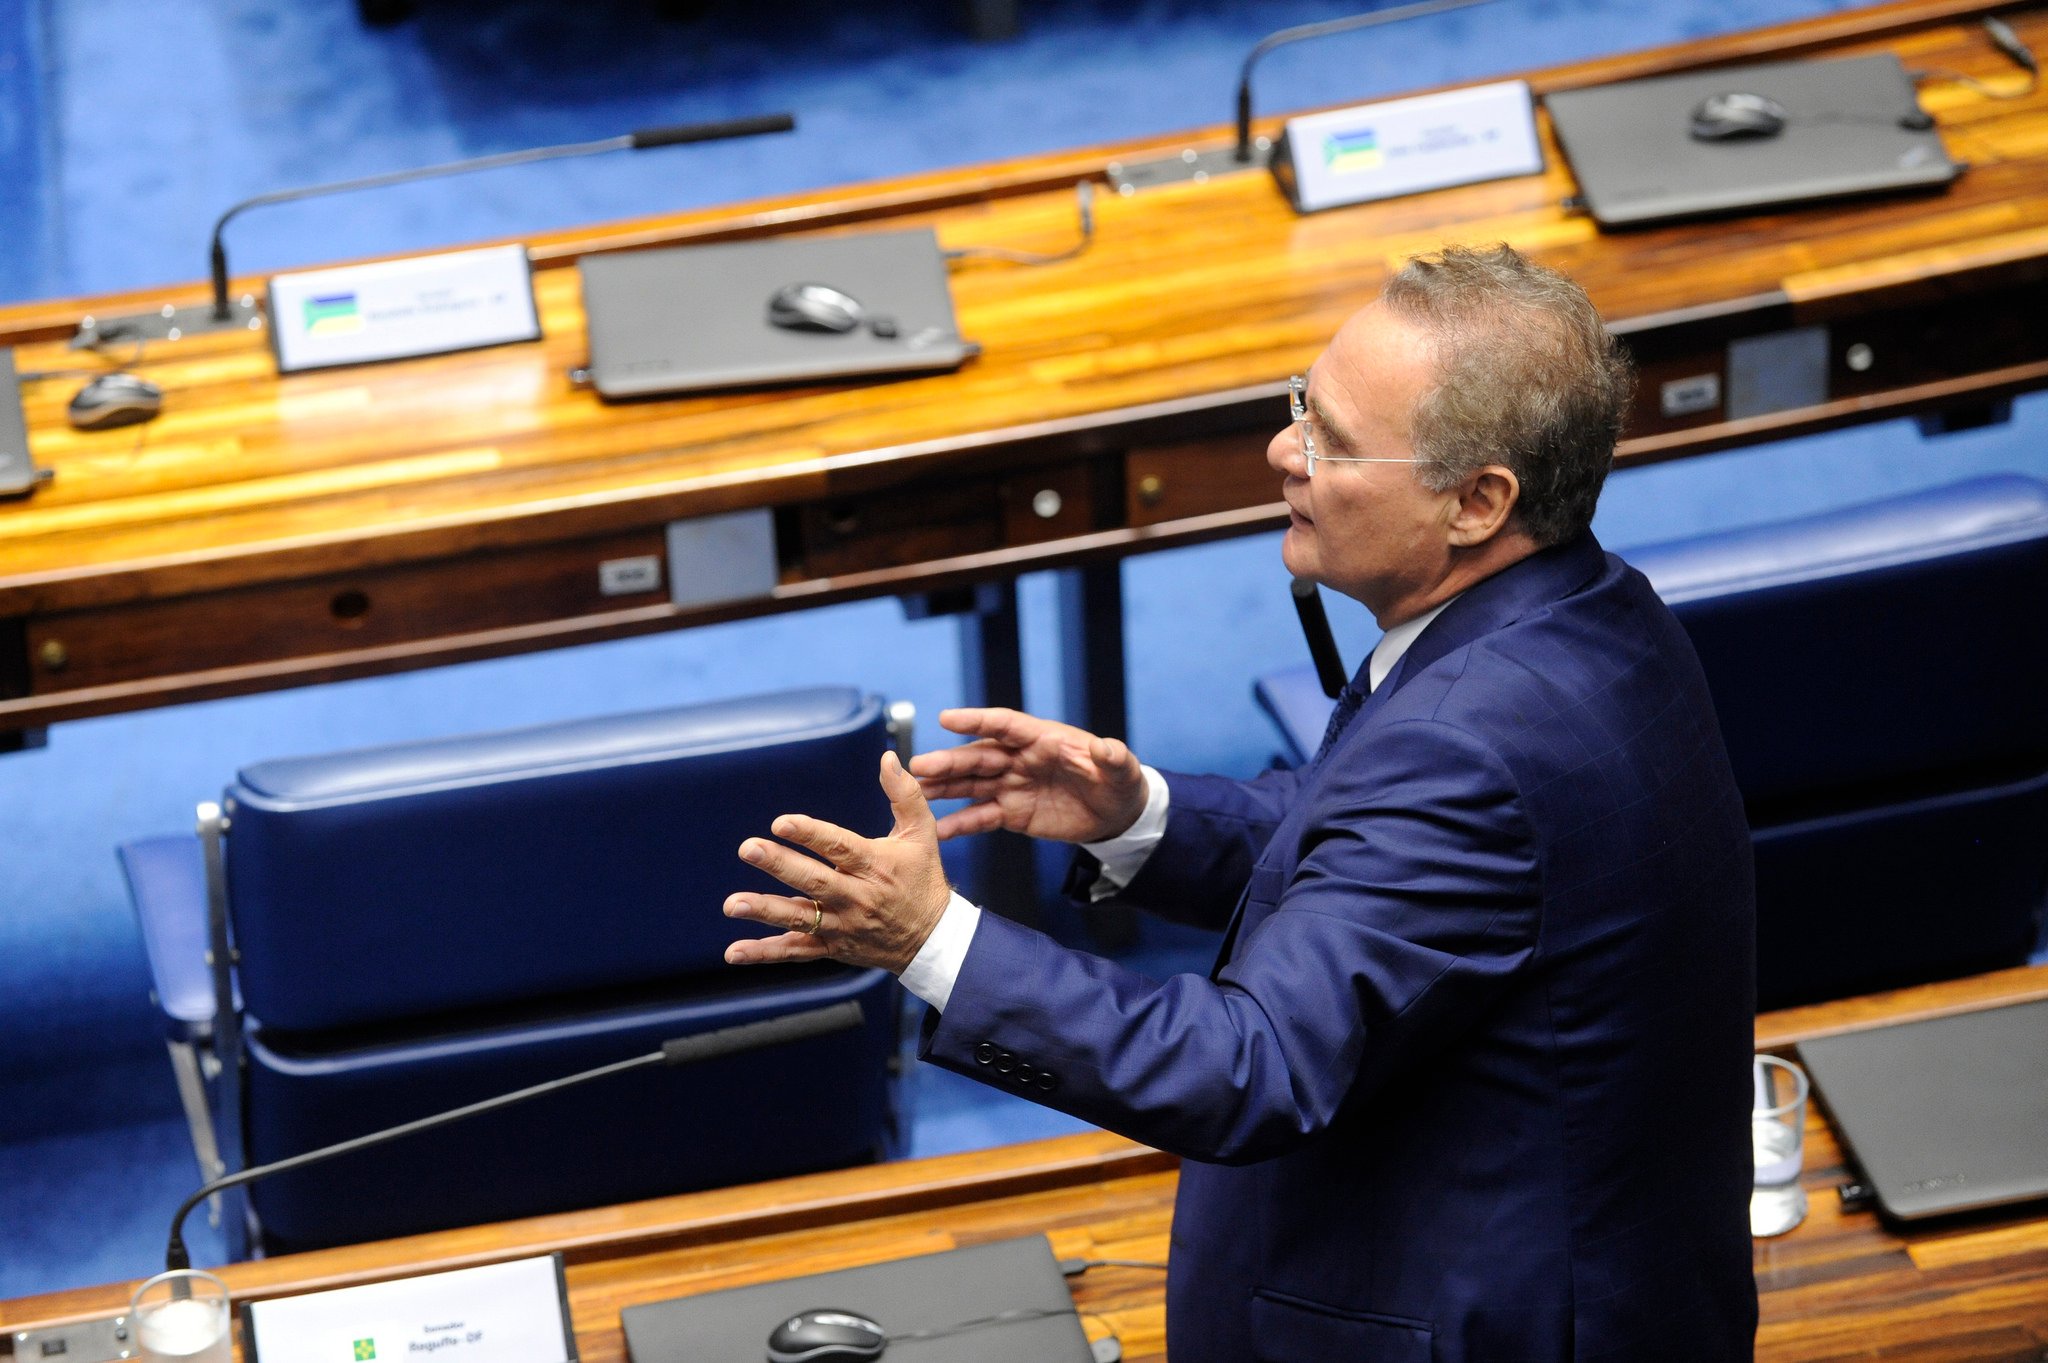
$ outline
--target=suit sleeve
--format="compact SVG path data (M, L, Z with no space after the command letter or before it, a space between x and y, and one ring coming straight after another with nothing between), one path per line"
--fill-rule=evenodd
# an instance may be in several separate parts
M1161 1148L1198 1160L1239 1164L1282 1154L1326 1128L1345 1101L1369 1101L1387 1075L1455 1039L1529 965L1538 935L1539 855L1505 766L1473 736L1434 721L1410 721L1374 734L1370 761L1324 777L1298 850L1301 857L1268 856L1250 870L1253 926L1215 980L1187 974L1156 982L991 915L984 915L945 1013L926 1020L924 1058Z

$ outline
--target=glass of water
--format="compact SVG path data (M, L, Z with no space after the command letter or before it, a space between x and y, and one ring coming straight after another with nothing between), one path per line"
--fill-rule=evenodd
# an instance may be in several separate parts
M231 1363L232 1338L228 1288L220 1278L202 1271L186 1269L162 1273L145 1281L134 1294L130 1314L144 1363Z
M1752 1126L1754 1177L1750 1209L1751 1234L1755 1237L1778 1236L1791 1230L1803 1220L1807 1210L1806 1194L1800 1183L1809 1079L1797 1065L1772 1055L1754 1056Z

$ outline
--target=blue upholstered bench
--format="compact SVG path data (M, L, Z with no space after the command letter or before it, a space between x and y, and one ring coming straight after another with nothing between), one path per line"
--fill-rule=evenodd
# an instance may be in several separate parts
M1750 817L1757 858L1760 1005L1769 1008L2022 962L2036 938L2048 877L2048 709L2039 698L2048 670L2048 485L2002 474L1806 517L1622 551L1674 609L1699 651ZM1304 665L1262 677L1254 688L1296 763L1315 750L1331 709L1310 668Z
M209 883L204 837L149 838L120 848L203 1165L243 1168L657 1047L663 1040L850 999L862 1004L862 1028L697 1067L640 1071L254 1185L248 1203L265 1248L276 1252L645 1197L872 1160L897 1152L898 989L888 973L824 964L739 971L722 964L722 947L747 926L722 917L726 892L770 883L735 857L739 842L793 809L877 833L891 822L876 780L881 752L906 735L907 715L847 688L819 688L747 700L253 764L241 770L219 806L220 875ZM236 960L228 978L208 968L208 891L220 892ZM236 998L225 1021L215 1004L223 986ZM232 1066L206 1086L211 1056Z

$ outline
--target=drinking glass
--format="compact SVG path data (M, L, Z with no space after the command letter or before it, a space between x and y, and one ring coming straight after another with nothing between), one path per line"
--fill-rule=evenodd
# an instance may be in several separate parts
M231 1363L231 1321L228 1289L221 1279L202 1271L186 1269L162 1273L145 1281L134 1294L130 1314L144 1363Z
M1778 1236L1791 1230L1803 1220L1807 1209L1806 1193L1800 1183L1808 1083L1807 1077L1797 1065L1774 1056L1759 1055L1754 1058L1753 1083L1752 1138L1754 1176L1750 1208L1751 1231L1754 1237Z

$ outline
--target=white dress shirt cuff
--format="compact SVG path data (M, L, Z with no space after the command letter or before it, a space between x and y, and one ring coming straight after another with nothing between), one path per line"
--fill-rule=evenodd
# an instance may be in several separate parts
M980 908L954 891L938 922L917 954L899 977L906 990L943 1013L962 968L981 916Z
M1090 901L1100 901L1123 889L1139 873L1164 835L1170 797L1165 780L1159 771L1147 765L1141 767L1148 793L1144 809L1129 828L1115 837L1081 846L1100 862L1100 873L1090 889Z

